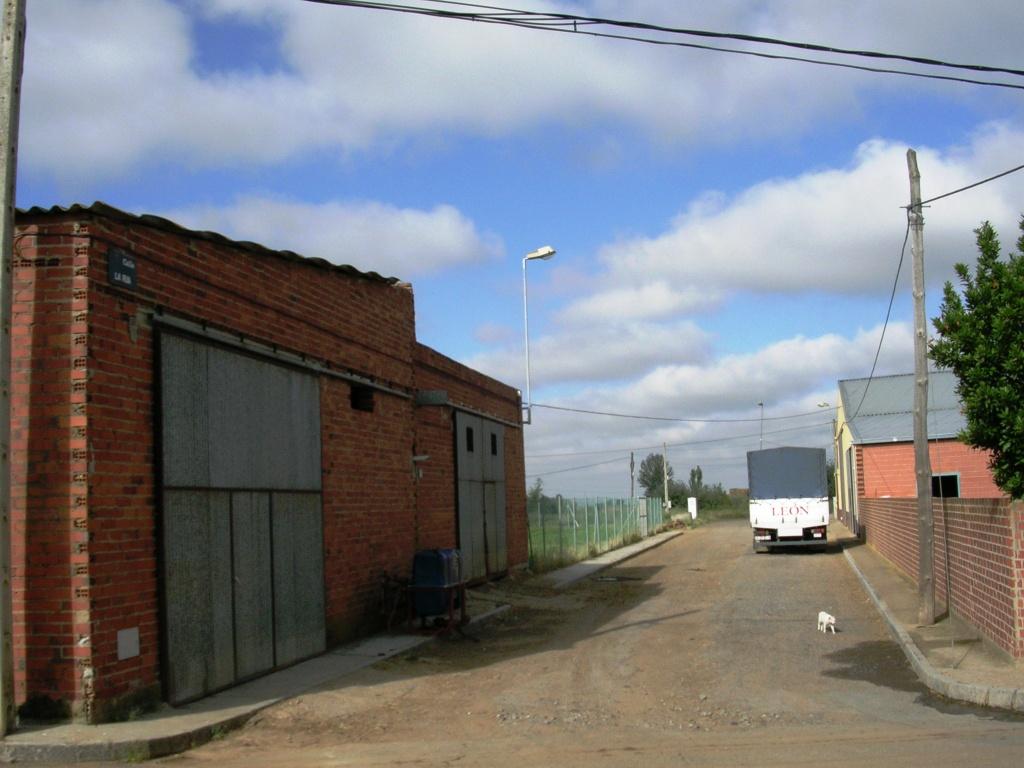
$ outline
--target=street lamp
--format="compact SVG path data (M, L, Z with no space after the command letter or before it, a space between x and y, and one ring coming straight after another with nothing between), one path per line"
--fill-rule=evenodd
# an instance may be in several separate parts
M760 442L759 446L763 451L763 436L764 432L763 428L764 412L764 405L763 401L758 401L757 405L760 409Z
M534 260L548 260L554 256L556 252L549 244L527 254L522 261L524 320L524 337L526 372L526 399L523 405L525 415L524 424L532 424L530 378L530 367L528 321L527 280L527 262Z

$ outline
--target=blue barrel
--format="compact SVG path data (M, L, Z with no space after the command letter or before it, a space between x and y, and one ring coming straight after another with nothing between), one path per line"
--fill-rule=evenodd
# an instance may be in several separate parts
M412 577L412 595L415 614L420 617L433 616L448 613L448 597L446 588L461 583L461 553L456 549L432 549L418 551L414 557ZM457 593L452 607L459 608Z

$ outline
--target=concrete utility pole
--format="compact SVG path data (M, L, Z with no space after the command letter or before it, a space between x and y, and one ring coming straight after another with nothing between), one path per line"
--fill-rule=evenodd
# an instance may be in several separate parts
M0 581L0 716L0 736L8 734L15 722L13 671L11 554L10 409L13 240L17 160L17 141L20 111L20 99L25 37L25 0L4 0L0 52L0 177L0 193L2 200L0 222Z
M635 495L635 463L634 454L635 453L631 452L630 457L630 496L631 502Z
M907 161L910 178L911 203L908 209L908 218L912 233L914 319L915 329L914 341L915 363L914 415L914 443L917 490L919 551L918 586L919 601L918 620L920 625L932 625L935 620L935 606L933 560L933 523L930 460L928 446L927 414L928 394L927 341L925 309L923 220L920 187L920 177L915 150L907 149Z

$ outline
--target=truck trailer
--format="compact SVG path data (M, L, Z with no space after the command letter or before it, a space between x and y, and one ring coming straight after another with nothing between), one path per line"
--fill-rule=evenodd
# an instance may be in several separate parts
M753 535L753 548L755 552L766 552L773 548L796 547L826 548L829 513L825 450L815 448L782 447L748 452L749 514Z

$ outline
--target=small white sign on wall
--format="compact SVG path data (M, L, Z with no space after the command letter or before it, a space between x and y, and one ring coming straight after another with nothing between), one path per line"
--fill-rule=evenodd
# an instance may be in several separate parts
M118 631L117 636L117 640L118 660L123 660L139 656L140 652L139 630L137 626L132 628Z

